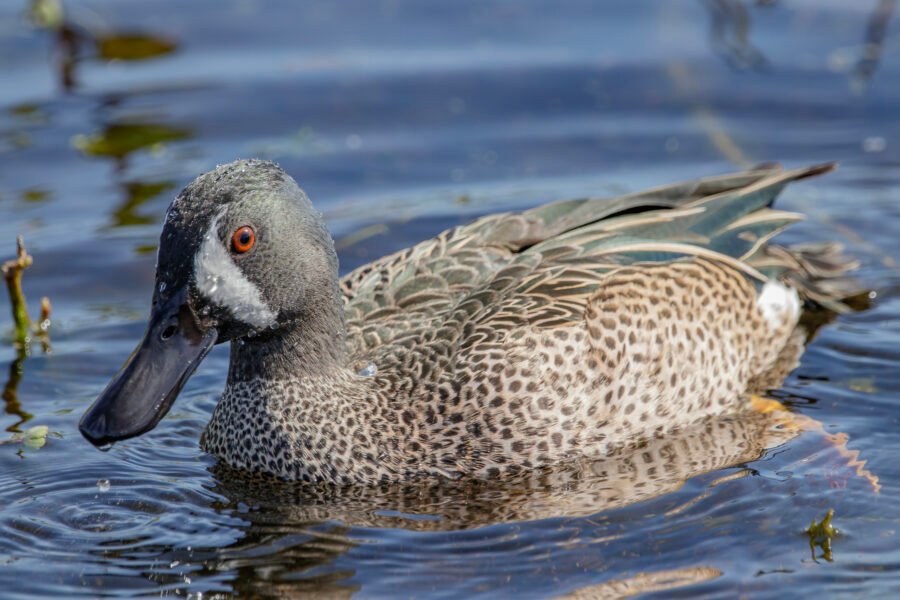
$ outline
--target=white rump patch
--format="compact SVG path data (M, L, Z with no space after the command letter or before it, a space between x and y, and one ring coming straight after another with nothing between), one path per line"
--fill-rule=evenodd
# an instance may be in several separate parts
M757 306L763 315L773 328L777 328L787 323L794 324L799 317L801 308L800 300L796 291L775 280L769 280L764 284L757 300Z
M213 221L206 234L200 249L194 260L194 272L197 288L210 302L230 310L234 318L256 328L263 329L274 324L276 316L265 303L258 288L247 279L231 258L218 237L217 227L221 212Z

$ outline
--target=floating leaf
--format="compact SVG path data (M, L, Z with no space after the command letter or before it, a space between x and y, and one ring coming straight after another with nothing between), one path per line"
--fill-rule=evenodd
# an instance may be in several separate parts
M171 53L177 48L177 44L169 39L140 33L123 33L96 38L96 40L99 55L102 59L131 61L144 60L161 56Z
M46 444L49 428L43 424L29 428L24 434L23 440L26 446L33 449L39 449Z
M136 151L164 143L186 139L192 137L192 132L188 129L150 123L118 123L107 126L102 132L89 135L77 135L72 138L72 145L86 155L110 157L121 159Z
M35 187L26 189L21 192L21 199L26 202L32 203L41 202L47 200L51 197L51 192L44 188Z
M8 439L4 440L0 440L0 445L21 444L30 449L35 450L42 448L46 444L48 435L61 439L62 435L57 432L51 432L47 426L43 425L38 425L28 429L23 433L15 433ZM22 447L17 453L22 455Z
M38 113L40 109L36 104L26 103L22 103L10 106L7 110L11 115L27 117Z
M874 382L874 378L868 377L866 378L854 378L850 379L845 382L846 387L851 390L863 393L873 394L879 392Z
M9 132L4 135L4 140L10 148L19 150L29 148L32 144L32 140L29 134L23 131L15 131L13 132Z
M28 15L31 21L36 27L48 29L57 29L62 26L64 19L63 7L60 0L31 0L28 10Z
M48 122L49 118L49 114L42 109L38 104L32 103L19 103L7 108L6 111L10 116L23 123L29 125L43 124Z

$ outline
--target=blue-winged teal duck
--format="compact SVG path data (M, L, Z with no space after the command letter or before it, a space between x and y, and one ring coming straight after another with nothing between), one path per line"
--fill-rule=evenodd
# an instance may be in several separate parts
M272 162L245 160L222 166L192 181L170 206L161 235L150 323L139 348L81 420L81 433L98 446L138 435L156 427L199 362L216 342L231 342L231 356L226 388L201 441L204 448L234 467L294 480L346 483L403 480L433 476L491 478L584 456L598 456L717 414L745 410L745 392L761 385L793 338L804 301L841 310L843 273L854 266L833 245L777 246L768 240L802 216L770 208L787 183L831 170L830 164L786 171L773 167L677 184L616 198L561 201L522 212L490 215L359 268L340 279L334 244L321 218L294 180Z

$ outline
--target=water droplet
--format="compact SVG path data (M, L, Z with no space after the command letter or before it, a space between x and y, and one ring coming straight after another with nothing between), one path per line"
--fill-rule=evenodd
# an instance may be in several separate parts
M864 139L862 145L864 152L871 153L877 153L886 150L887 142L885 138L878 136L872 136Z
M166 290L167 285L166 282L162 281L164 282L160 282L158 288L159 292L162 293Z
M97 481L96 485L98 489L102 494L110 490L111 484L108 479L101 479Z
M180 564L180 561L176 560L175 560L170 563L170 568L174 568Z
M46 319L42 321L41 321L39 325L40 330L45 332L48 331L51 325L51 321L50 319Z
M358 371L358 375L366 377L374 377L377 373L377 368L374 363L370 363L365 367Z
M447 104L448 110L451 114L456 115L460 115L466 112L466 103L465 99L457 97L453 97L448 100Z
M665 150L669 153L674 153L678 151L680 147L680 143L677 137L670 137L665 140Z
M357 134L351 134L346 137L345 143L346 143L348 149L352 150L356 150L360 149L362 145L362 141L361 137Z

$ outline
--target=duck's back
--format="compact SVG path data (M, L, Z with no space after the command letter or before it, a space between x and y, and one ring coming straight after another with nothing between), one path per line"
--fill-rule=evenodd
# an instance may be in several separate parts
M802 346L794 335L802 298L841 309L834 279L853 266L830 245L793 250L767 244L769 239L802 216L769 208L786 183L831 169L823 166L784 172L773 168L685 183L614 199L585 199L553 203L519 214L492 215L356 270L344 278L349 341L356 364L372 375L378 393L398 411L404 446L397 454L411 467L426 463L447 471L490 474L546 464L574 454L598 453L709 415L734 410L747 389L763 381L775 365L793 364Z
M361 354L394 341L452 313L462 303L472 299L494 306L498 298L514 295L531 308L526 316L531 323L543 315L555 324L560 319L579 320L588 297L602 287L602 275L621 267L641 262L665 262L688 258L706 258L722 262L759 280L766 278L789 279L802 295L835 310L840 292L820 290L819 282L831 279L854 266L837 256L834 245L805 246L800 254L767 244L770 238L803 216L769 208L788 182L828 172L831 164L790 171L769 168L675 184L617 198L590 198L556 202L521 213L493 214L356 269L341 280L354 352Z

